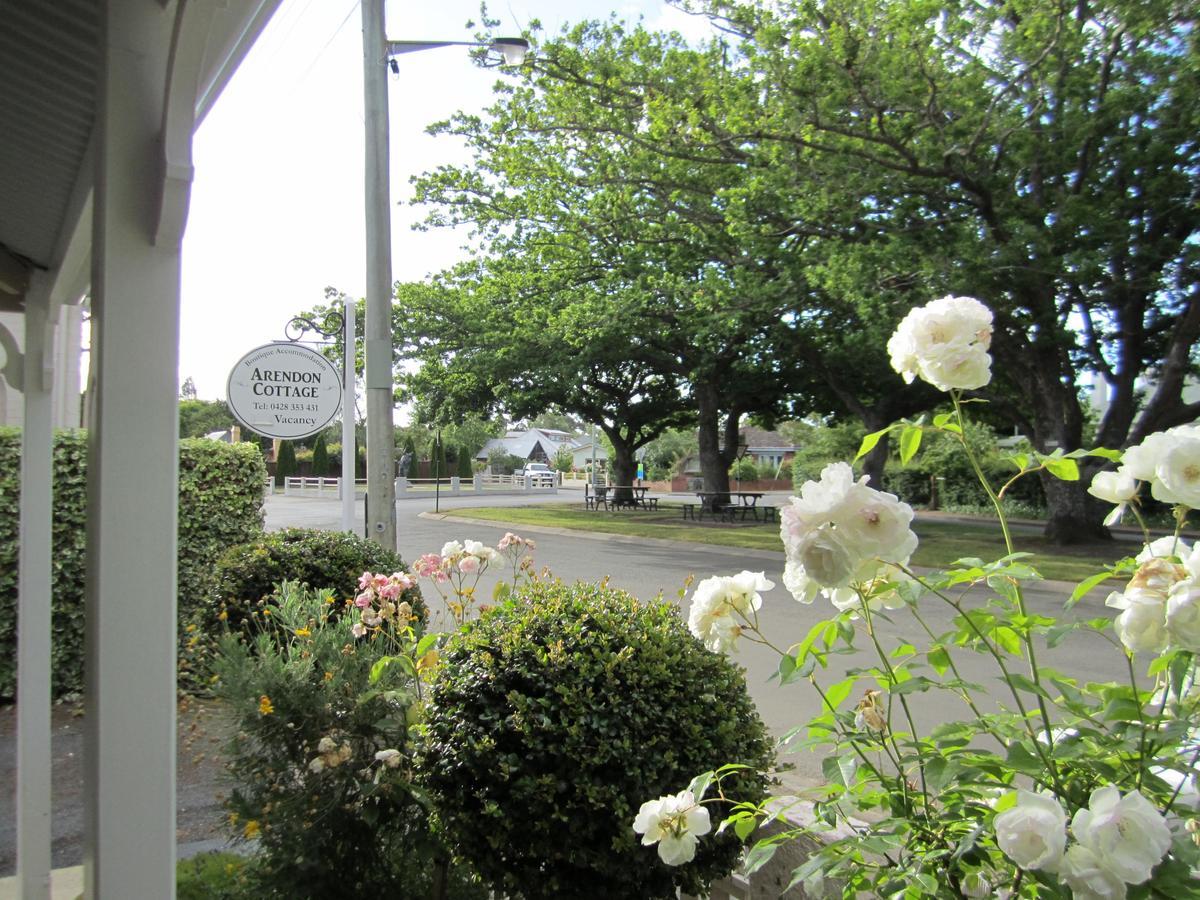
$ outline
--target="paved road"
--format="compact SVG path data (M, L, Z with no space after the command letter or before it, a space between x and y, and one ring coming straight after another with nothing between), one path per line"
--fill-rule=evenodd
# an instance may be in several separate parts
M801 640L814 623L830 616L833 610L821 600L809 607L795 602L782 586L783 553L674 542L623 539L569 532L545 533L516 529L537 540L536 562L564 580L595 580L608 576L612 584L646 599L659 593L674 600L687 578L762 569L777 586L765 594L761 620L765 631L776 644L786 646ZM437 550L448 540L470 538L493 544L508 530L505 526L454 520L455 508L482 505L476 497L441 498L440 517L434 517L432 499L408 499L398 503L398 547L406 561ZM747 669L747 682L763 719L777 736L819 714L819 701L807 682L783 686L770 680L779 660L773 651L744 643L734 658ZM1053 651L1041 651L1038 662L1089 681L1125 680L1125 658L1099 636L1078 636ZM301 523L314 527L338 527L336 502L276 497L268 505L267 528ZM911 701L918 727L923 731L944 720L972 715L965 705L946 694L915 694ZM906 611L879 625L880 641L889 650L906 640L919 647L930 643L919 625ZM1065 586L1056 584L1027 592L1029 611L1061 617ZM997 672L972 652L956 657L964 677L990 688L998 686ZM820 758L810 753L797 753L787 758L795 767L788 780L809 784L820 778ZM832 673L820 679L827 684L842 677L848 669L873 665L874 653L860 652L836 658ZM949 630L954 613L947 605L928 601L922 613L934 634ZM489 498L488 505L519 505L531 502L580 503L578 492L565 491L532 501L525 497ZM1097 591L1077 607L1074 614L1088 618L1112 613L1102 606L1104 591ZM484 579L479 594L488 597L495 579ZM866 647L867 635L859 633L858 644Z
M686 579L752 569L779 583L783 565L782 553L570 533L524 532L537 538L536 562L564 580L611 578L611 583L646 599L660 592L674 600ZM181 711L178 788L181 854L207 848L220 841L220 770L209 754L212 735L202 719L195 732L190 727L198 710ZM56 707L54 719L54 866L74 865L81 861L81 724L68 707ZM481 505L478 497L441 498L441 517L432 517L433 498L409 498L398 502L398 546L405 560L439 549L447 540L470 538L495 544L507 529L503 526L451 520L457 507ZM746 668L748 685L763 718L777 736L819 712L813 691L805 682L782 687L768 678L776 669L777 656L762 648L744 644L735 659ZM15 866L15 752L13 707L0 708L0 876L11 874ZM1098 637L1072 641L1040 660L1087 680L1114 681L1124 677L1123 658ZM773 641L785 646L801 639L814 622L829 616L831 609L819 602L811 607L796 603L780 585L765 595L762 623ZM275 496L266 503L268 529L290 525L338 529L341 511L337 501ZM947 695L918 694L911 700L922 731L948 717L963 718L969 712ZM880 629L885 647L906 640L923 645L921 630L905 612ZM791 785L811 783L820 778L820 758L813 753L795 753L786 758L796 767L784 780ZM579 491L565 491L553 496L487 497L487 505L519 505L535 502L580 503ZM1031 610L1058 616L1064 595L1061 587L1029 592ZM963 657L964 677L995 687L995 674L968 655ZM837 671L822 678L827 684L852 667L871 665L873 655L837 656ZM947 609L928 604L928 620L935 633L950 627ZM1085 616L1108 615L1097 596L1077 607ZM495 579L485 577L479 591L487 597Z

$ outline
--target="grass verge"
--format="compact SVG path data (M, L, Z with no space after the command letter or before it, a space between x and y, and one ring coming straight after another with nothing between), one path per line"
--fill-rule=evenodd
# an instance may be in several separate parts
M782 552L777 523L739 522L733 524L684 520L679 506L663 506L658 512L585 510L581 505L550 504L529 506L455 509L452 515L484 521L561 528L573 530L655 538ZM953 560L971 556L989 560L1005 555L1002 535L997 524L985 521L969 524L920 518L913 526L921 541L912 563L922 567L943 567ZM1059 548L1035 533L1019 533L1013 536L1017 551L1036 553L1035 566L1046 580L1079 581L1136 549L1135 545L1122 542L1099 542Z

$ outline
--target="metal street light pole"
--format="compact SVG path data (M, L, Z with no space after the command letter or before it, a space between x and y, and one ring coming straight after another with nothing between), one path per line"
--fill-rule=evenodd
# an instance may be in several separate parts
M384 25L384 0L362 0L364 72L366 255L365 363L368 537L390 550L396 550L391 309L392 286L390 214L389 137L386 73L387 55Z
M487 46L500 55L496 64L521 65L529 43L519 38L499 39L489 45L457 41L388 41L385 35L384 0L362 0L364 85L366 240L366 287L364 380L366 389L368 537L391 550L396 550L395 483L391 314L392 291L387 74L390 55L454 45Z
M355 479L356 454L354 421L355 405L355 376L356 372L355 351L355 300L349 296L344 299L343 318L343 368L344 394L342 416L341 525L343 531L354 531Z

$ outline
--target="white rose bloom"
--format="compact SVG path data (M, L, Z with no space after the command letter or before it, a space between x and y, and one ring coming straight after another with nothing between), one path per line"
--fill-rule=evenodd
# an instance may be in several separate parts
M1128 884L1141 884L1150 878L1153 868L1159 863L1170 847L1171 837L1166 821L1154 806L1135 790L1122 797L1115 786L1110 785L1098 789L1091 794L1089 808L1078 810L1071 821L1071 832L1077 841L1095 854L1112 873Z
M1111 594L1106 605L1116 606L1119 601L1123 610L1115 622L1115 629L1124 646L1134 653L1160 653L1166 648L1168 636L1166 626L1166 598L1159 592L1133 589L1121 594Z
M309 771L317 775L325 769L325 764L322 757L319 756L314 758L309 762L308 767Z
M1135 479L1121 471L1103 471L1095 475L1087 492L1106 502L1117 504L1126 503L1133 499L1137 491L1137 483Z
M482 542L468 539L462 542L462 551L467 554L473 556L481 556L485 546Z
M968 390L982 387L990 382L990 372L991 358L989 354L975 346L948 348L936 357L927 358L921 362L919 373L923 380L944 391L955 389Z
M783 576L783 582L784 586L798 602L810 605L820 592L820 585L808 576L803 567L796 560L788 559L785 565Z
M451 541L444 544L441 550L440 554L443 558L456 557L464 552L464 548L463 544L457 541Z
M1161 502L1182 505L1192 509L1200 508L1200 437L1191 437L1168 432L1172 440L1157 460L1155 468L1155 479L1152 483L1152 495Z
M1189 549L1182 550L1180 554L1181 561L1188 577L1200 580L1200 542Z
M1121 471L1128 476L1141 481L1151 481L1155 480L1158 461L1172 443L1172 439L1168 432L1157 432L1148 436L1139 445L1126 449L1122 455Z
M1175 646L1194 652L1200 652L1200 582L1189 578L1176 584L1171 590L1167 600L1166 611L1166 625L1171 642Z
M850 549L841 542L834 529L828 526L823 526L808 533L796 549L797 560L809 576L823 587L830 588L844 585L861 563L861 559L851 555Z
M1074 900L1121 900L1127 896L1126 884L1121 878L1106 867L1094 851L1081 844L1074 844L1064 855L1059 873L1064 883L1070 887Z
M996 816L993 824L999 848L1021 868L1055 871L1062 858L1066 842L1066 814L1054 797L1018 789L1016 805Z
M1178 557L1182 559L1189 557L1192 549L1185 540L1170 535L1157 539L1144 547L1135 558L1138 563L1146 563L1155 558L1162 559L1173 557Z
M689 630L715 653L732 650L741 631L738 616L747 616L761 608L762 598L758 591L772 589L775 585L765 578L765 573L744 571L734 576L713 576L702 581L697 586L689 613Z
M392 748L383 750L377 752L374 757L376 761L381 763L388 768L397 768L402 761L402 755L399 750Z
M322 754L332 752L336 749L337 746L335 741L330 736L324 736L319 740L317 747L318 752Z
M694 858L698 837L707 834L711 829L710 815L707 809L697 804L694 795L688 790L673 796L665 796L642 804L633 822L633 831L643 835L642 844L648 846L658 843L658 855L666 865L680 865L690 861Z
M907 560L916 549L918 541L910 526L914 516L912 508L892 494L876 490L862 484L855 484L835 512L833 520L837 529L839 543L853 548L858 557L878 557L891 562Z
M979 388L990 381L990 358L988 354L992 330L992 315L986 306L974 299L962 297L943 297L922 307L911 310L898 326L887 345L893 368L910 384L917 376L942 390Z

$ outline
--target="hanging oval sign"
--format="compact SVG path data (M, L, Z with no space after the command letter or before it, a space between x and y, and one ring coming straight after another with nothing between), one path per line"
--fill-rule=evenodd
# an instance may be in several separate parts
M281 343L258 347L244 355L233 367L227 382L227 398L231 413L250 430L269 437L290 440L311 436L328 426L338 414L342 398L342 381L335 366L317 351L293 343Z

